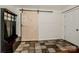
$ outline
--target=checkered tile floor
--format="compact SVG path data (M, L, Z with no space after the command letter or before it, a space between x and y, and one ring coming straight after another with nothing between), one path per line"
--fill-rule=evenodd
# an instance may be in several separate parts
M75 52L76 51L78 47L75 46L66 41L61 39L62 40L49 40L35 41L31 41L21 42L21 43L16 50L15 53L53 53L58 52L56 53L60 52L58 53L69 52Z

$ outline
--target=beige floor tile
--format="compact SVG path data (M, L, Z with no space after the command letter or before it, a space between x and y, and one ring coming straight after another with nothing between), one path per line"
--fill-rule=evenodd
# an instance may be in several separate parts
M22 53L28 53L28 50L24 50L22 51L20 52Z
M46 49L46 46L41 46L41 49Z
M48 48L48 50L51 54L52 53L56 52L55 49L51 48Z
M42 53L42 50L40 49L36 49L35 52L38 53Z

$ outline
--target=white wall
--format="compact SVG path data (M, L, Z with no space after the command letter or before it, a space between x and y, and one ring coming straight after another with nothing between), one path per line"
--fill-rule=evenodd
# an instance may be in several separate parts
M56 12L54 11L53 13L43 12L39 12L39 19L38 24L39 22L38 26L39 24L39 38L40 40L53 39L64 39L64 23L63 16L60 12Z

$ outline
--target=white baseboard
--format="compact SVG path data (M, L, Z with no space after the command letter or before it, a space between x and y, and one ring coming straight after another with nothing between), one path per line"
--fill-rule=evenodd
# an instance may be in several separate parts
M50 38L48 39L33 39L21 40L22 41L35 41L46 40L53 40L62 39L60 38Z

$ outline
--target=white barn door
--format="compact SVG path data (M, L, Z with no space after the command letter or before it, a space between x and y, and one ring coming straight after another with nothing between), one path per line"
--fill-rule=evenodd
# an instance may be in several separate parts
M38 25L37 27L38 22L37 24L38 21L37 18L38 20L38 16L37 12L27 11L23 11L22 16L22 41L29 41L38 40Z

